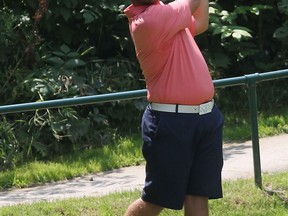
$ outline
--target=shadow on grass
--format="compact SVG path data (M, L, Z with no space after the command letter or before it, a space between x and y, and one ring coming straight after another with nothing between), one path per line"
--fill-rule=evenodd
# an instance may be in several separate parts
M265 188L264 191L270 196L276 196L280 199L285 203L285 206L288 210L288 197L285 196L285 192L280 190L275 190L267 188Z
M237 155L241 155L246 154L246 150L248 149L252 149L252 146L248 144L230 144L232 145L228 145L224 146L223 151L223 156L224 160L228 160L228 159L232 158Z

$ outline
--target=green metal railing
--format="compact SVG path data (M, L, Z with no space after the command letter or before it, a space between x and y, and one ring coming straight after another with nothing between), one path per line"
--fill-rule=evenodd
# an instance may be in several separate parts
M241 85L246 85L248 89L248 95L250 116L251 126L251 132L253 155L254 171L255 185L262 189L262 184L261 165L260 160L259 137L258 129L257 106L257 96L256 87L258 82L288 77L288 69L284 69L286 70L281 70L264 73L258 73L246 75L238 77L222 79L213 81L215 88L223 87L227 87ZM118 100L123 100L140 98L145 97L147 93L146 89L142 89L144 90L139 90L123 92L81 97L62 99L39 102L24 103L20 104L6 105L0 106L0 114L4 114L22 112L44 109L48 109L55 108L89 104L115 101Z

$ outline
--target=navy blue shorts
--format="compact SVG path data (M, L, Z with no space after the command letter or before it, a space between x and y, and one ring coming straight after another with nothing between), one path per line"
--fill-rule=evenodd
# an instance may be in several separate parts
M211 199L222 198L222 193L221 172L223 167L222 138L223 117L216 105L210 113L202 115L197 114L175 113L162 112L151 110L151 106L147 106L142 119L142 134L143 144L142 149L143 155L146 161L146 174L145 185L143 189L141 198L145 201L167 208L179 210L183 208L184 199L186 195L205 196Z

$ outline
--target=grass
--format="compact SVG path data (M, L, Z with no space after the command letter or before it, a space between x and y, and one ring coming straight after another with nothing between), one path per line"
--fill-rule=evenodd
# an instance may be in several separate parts
M91 197L76 199L74 198L61 201L46 202L46 201L30 204L26 204L0 208L0 216L20 216L24 215L29 216L54 216L59 215L80 216L78 215L85 216L95 215L102 216L116 216L124 215L124 213L129 204L140 196L140 191L135 190L135 191L117 193L108 195L101 197ZM288 216L288 202L281 199L276 194L270 195L264 191L254 186L254 179L241 179L236 181L225 181L223 185L224 197L223 199L213 200L209 201L211 216L262 216ZM288 197L288 188L287 186L288 172L287 172L270 175L265 174L263 177L263 181L266 187L277 192L283 199L283 193L287 199ZM183 215L183 211L164 210L161 214L161 216L178 216Z
M231 114L225 114L224 112L225 122L223 130L223 134L224 142L228 143L238 141L245 141L251 139L251 132L248 113L244 116L235 115ZM282 110L277 113L258 113L258 122L259 136L262 137L272 136L277 135L283 133L288 133L288 113L287 108L286 110Z
M53 160L45 162L41 161L36 161L25 164L12 170L0 173L0 189L3 189L13 187L21 188L44 183L70 179L74 177L81 176L91 173L95 173L122 167L141 164L144 161L142 155L140 146L141 142L140 138L131 137L129 138L120 138L111 145L107 145L102 148L87 150L54 158Z

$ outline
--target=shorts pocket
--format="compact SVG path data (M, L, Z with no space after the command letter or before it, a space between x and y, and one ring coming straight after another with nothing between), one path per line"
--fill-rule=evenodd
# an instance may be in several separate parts
M157 134L158 128L159 128L160 118L160 114L157 112L152 110L148 106L143 115L141 127L142 131L142 141L143 139L142 152L145 159L146 159L153 148L153 141Z

